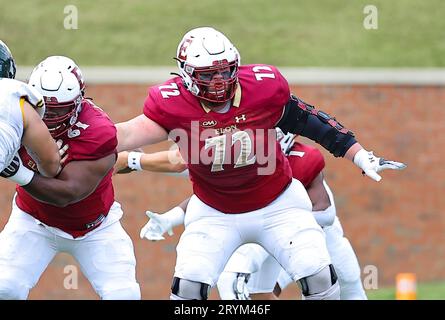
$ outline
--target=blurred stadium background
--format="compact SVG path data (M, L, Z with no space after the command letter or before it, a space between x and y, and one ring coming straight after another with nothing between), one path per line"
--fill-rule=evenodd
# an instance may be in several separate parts
M179 41L185 32L196 26L211 25L225 33L240 50L243 64L256 63L274 64L291 73L291 67L298 67L292 86L293 92L307 101L334 115L355 132L363 145L386 157L407 163L409 167L403 172L384 172L382 181L378 184L361 176L359 170L344 160L333 159L326 152L327 178L335 194L338 213L347 236L354 246L363 270L368 266L376 266L379 287L367 291L371 299L394 299L396 273L413 271L418 279L418 299L445 299L445 293L445 172L442 161L445 155L445 71L445 22L443 18L442 1L385 0L334 0L312 1L283 0L169 1L153 0L103 1L11 1L0 0L2 10L0 14L0 38L8 44L18 64L20 76L25 79L31 67L49 55L65 55L74 59L84 71L87 83L87 94L117 122L126 120L140 113L147 88L150 84L167 79L170 71L176 72L176 65L172 59ZM146 223L145 210L162 211L169 209L191 194L191 186L185 177L145 173L115 176L116 198L124 207L123 225L133 239L138 262L137 277L141 286L143 299L168 299L175 260L175 248L181 228L163 242L155 243L139 239L139 230ZM78 265L69 255L59 254L30 294L30 299L98 299L88 282L80 275L78 288L72 291L63 287L66 265ZM14 188L13 183L1 179L0 184L0 230L4 226L9 216ZM374 5L378 11L378 29L364 29L363 21L367 15L363 11L366 5ZM73 12L71 4L77 12L77 29L65 29L64 24ZM111 75L99 76L97 66L115 67ZM133 71L148 75L133 79L121 67L132 67ZM336 81L337 68L347 68L347 75ZM288 299L295 298L295 288L288 288L283 296ZM371 80L374 68L386 68ZM144 149L150 151L166 148L165 144ZM218 299L215 289L210 298Z

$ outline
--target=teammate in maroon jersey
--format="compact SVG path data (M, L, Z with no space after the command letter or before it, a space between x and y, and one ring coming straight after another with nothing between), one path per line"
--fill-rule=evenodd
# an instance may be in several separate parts
M250 242L257 243L273 255L294 280L303 284L306 299L339 299L338 281L327 251L323 233L311 213L312 205L303 185L292 177L290 166L276 141L275 128L305 136L318 142L335 156L345 157L351 160L373 179L381 180L377 172L383 169L402 169L403 164L378 158L365 150L356 142L354 135L331 117L290 94L288 83L275 67L267 65L239 65L240 58L237 50L223 34L210 27L193 29L184 36L178 47L177 58L180 74L167 82L149 89L142 115L118 125L118 151L128 150L165 140L169 135L179 146L182 157L187 162L194 193L188 204L184 232L177 247L177 259L171 295L171 299L207 299L210 286L214 286L228 259L239 245ZM131 163L137 166L137 159L131 159Z
M77 260L82 270L101 299L140 299L140 289L135 277L135 259L133 246L130 238L119 222L122 215L120 204L114 201L114 192L111 179L112 169L116 159L116 128L107 115L89 99L83 97L85 86L80 70L72 60L66 57L54 56L46 59L35 68L30 77L29 84L36 88L44 97L47 108L43 119L53 137L64 150L69 149L63 159L63 171L55 178L46 178L36 173L28 185L17 186L17 192L14 198L11 216L0 237L0 299L26 299L30 290L36 283L47 266L58 252L67 252ZM36 171L35 163L23 148L20 152L24 165Z

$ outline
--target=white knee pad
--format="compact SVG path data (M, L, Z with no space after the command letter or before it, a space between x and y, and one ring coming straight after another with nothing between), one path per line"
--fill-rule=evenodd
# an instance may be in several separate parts
M26 300L28 296L29 292L29 288L18 283L18 281L7 279L0 279L0 300Z
M303 297L307 300L340 300L340 288L337 280L332 286L325 290L321 292L309 295Z
M241 300L238 294L241 293L246 294L246 298L246 300L248 296L248 292L244 292L247 290L245 280L248 279L248 274L241 274L245 277L240 278L244 283L238 283L239 276L238 278L239 273L234 272L230 272L224 271L220 276L217 283L217 287L219 294L221 300Z
M103 294L101 295L101 299L104 300L140 300L141 298L141 294L140 287L138 283L130 283L128 284L122 284L118 287L116 287L112 289L104 290Z
M170 296L170 300L207 300L209 293L210 289L210 285L208 284L177 278L179 277L174 277L172 287L172 293Z
M337 274L339 283L341 290L341 300L362 300L367 299L366 294L363 288L360 275L360 267L354 251L348 239L343 236L343 231L339 222L337 218L332 226L324 228L326 235L327 247Z
M298 280L300 286L305 299L310 300L340 300L340 288L338 284L337 277L333 266L330 265L323 268L322 270L315 274Z

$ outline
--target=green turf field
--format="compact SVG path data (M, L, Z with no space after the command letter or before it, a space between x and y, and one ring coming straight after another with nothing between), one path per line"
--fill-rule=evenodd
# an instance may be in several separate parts
M244 63L268 63L280 66L324 66L439 67L445 67L445 19L443 19L443 0L420 1L416 0L317 0L223 0L188 1L184 0L129 0L125 1L107 0L83 0L57 1L50 0L14 1L1 0L0 38L8 43L19 65L33 65L48 55L59 54L71 56L81 65L171 65L177 44L184 33L192 27L203 25L213 25L228 35L239 49ZM367 4L374 4L378 10L378 30L366 30L363 26L364 15L363 10ZM69 4L75 5L78 11L78 30L64 30L64 7Z
M441 300L445 299L445 282L436 282L434 283L417 283L417 300ZM394 300L396 296L395 287L390 287L386 288L382 288L377 290L370 290L366 291L367 295L370 300Z

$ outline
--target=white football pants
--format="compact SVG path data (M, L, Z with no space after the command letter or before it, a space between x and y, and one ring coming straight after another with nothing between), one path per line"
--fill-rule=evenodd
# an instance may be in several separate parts
M281 267L275 259L259 246L254 244L248 244L242 246L233 254L226 266L217 284L221 299L226 300L232 300L237 298L233 289L233 274L242 273L251 274L247 286L249 293L271 293L277 281L282 289L294 281L289 276ZM339 220L336 216L333 226L323 228L326 235L326 244L339 281L340 289L340 295L342 300L366 300L367 298L361 282L359 264L354 251L349 241L343 235L343 230Z
M316 222L311 211L312 205L308 195L302 184L294 178L289 187L274 201L264 208L250 212L239 214L225 214L205 204L194 195L190 200L185 217L185 230L180 239L177 249L177 258L174 276L191 281L204 283L214 286L230 257L237 248L246 243L256 243L260 245L276 258L293 279L297 280L317 273L331 263L327 249L324 234L320 226Z
M82 271L98 295L103 299L140 299L140 289L135 277L135 257L132 241L120 224L119 219L123 214L119 203L114 203L102 225L78 240L61 236L63 232L57 228L56 234L54 228L48 228L26 213L18 208L13 200L13 209L9 220L4 229L0 234L0 299L27 299L30 289L35 286L41 275L58 252L65 252L71 254L78 262ZM63 287L63 283L57 284L53 285Z

